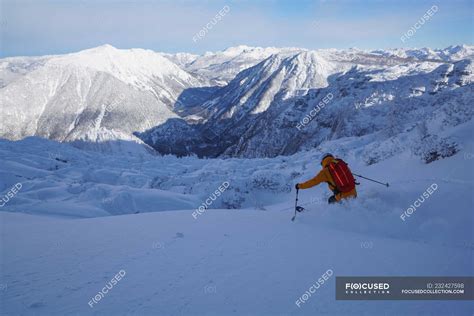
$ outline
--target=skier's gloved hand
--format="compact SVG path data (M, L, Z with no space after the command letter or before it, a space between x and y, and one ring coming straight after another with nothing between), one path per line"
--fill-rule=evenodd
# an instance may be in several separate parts
M299 185L298 182L295 186L295 189L299 190Z

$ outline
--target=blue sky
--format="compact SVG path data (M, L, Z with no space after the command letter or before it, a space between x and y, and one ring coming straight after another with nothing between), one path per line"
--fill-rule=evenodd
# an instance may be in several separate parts
M242 44L253 46L292 46L310 48L344 48L355 47L366 49L405 47L427 47L440 48L455 44L474 44L474 0L445 0L441 1L405 0L394 1L388 0L311 0L242 0L228 1L206 0L164 0L160 1L144 0L0 0L0 29L1 35L0 56L39 55L73 52L107 43L119 48L145 48L166 52L177 52L182 51L196 53L219 50ZM434 4L439 10L410 38L403 43L400 39ZM193 42L193 38L226 4L230 10L202 39Z

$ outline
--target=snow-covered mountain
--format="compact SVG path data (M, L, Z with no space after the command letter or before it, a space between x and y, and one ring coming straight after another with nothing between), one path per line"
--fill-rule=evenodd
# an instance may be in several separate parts
M377 54L389 57L414 58L421 60L430 60L428 59L436 60L453 61L457 61L468 58L473 58L474 54L474 46L464 45L453 45L443 49L420 48L422 49L406 49L402 48L385 50L375 50L371 52Z
M71 141L78 146L99 150L148 151L152 147L159 152L183 155L247 157L263 157L292 154L300 150L318 146L328 139L358 135L380 141L401 137L415 125L430 124L431 117L439 112L450 114L443 118L455 126L458 120L452 118L454 109L459 113L466 113L464 120L472 119L469 103L472 99L473 65L473 46L452 46L445 49L405 49L370 51L355 49L340 50L330 49L312 51L298 48L267 48L240 46L200 56L186 53L168 54L139 49L120 50L108 45L71 54L39 57L15 57L0 60L0 107L3 123L0 127L0 138L19 139L29 136L39 136L61 141ZM390 133L382 134L388 127L393 127ZM310 116L310 123L300 124ZM329 95L331 100L320 107Z
M8 58L1 61L1 77L3 86L0 90L2 119L3 123L0 127L0 135L12 139L18 139L33 135L63 141L71 141L80 140L98 142L109 140L131 140L140 141L133 136L133 132L145 130L178 116L173 110L177 99L184 89L208 85L207 81L190 74L159 54L151 51L142 49L120 50L106 45L77 53L39 58Z
M280 99L284 100L297 94L303 94L311 88L322 88L326 86L328 77L338 71L343 72L344 68L328 61L315 52L302 52L288 57L279 54L273 55L256 66L239 73L229 84L218 92L216 97L203 104L204 108L211 113L208 120L234 119L238 121L246 114L258 114L267 111L273 101Z
M293 154L299 150L317 147L326 140L357 135L373 141L391 141L397 143L409 133L411 138L417 138L412 126L443 120L454 126L472 118L473 82L473 68L472 59L464 59L455 62L429 59L424 60L395 56L390 57L353 49L345 51L327 50L298 52L290 56L286 53L273 55L260 63L239 73L229 84L219 89L191 115L157 127L139 135L143 140L163 153L182 154L186 152L205 156L262 157ZM329 96L331 100L327 104L323 101ZM462 116L459 120L450 116Z
M169 147L170 153L181 154L186 151L183 147L200 155L219 155L224 151L225 147L238 141L239 137L252 125L256 123L256 118L266 114L270 107L274 108L278 102L299 95L304 95L310 88L322 88L327 86L327 78L332 74L347 69L348 65L332 63L323 58L316 52L304 51L289 56L285 53L272 55L260 63L239 73L229 84L219 89L208 98L210 99L197 108L197 112L181 120L174 120L139 135L145 142L156 148L161 152L168 152L163 146L170 143L176 145ZM176 131L183 131L182 136Z
M230 47L222 51L210 52L200 55L185 53L167 54L163 53L163 55L187 71L198 74L207 78L217 85L227 85L240 72L257 64L271 56L277 54L285 56L289 56L309 50L303 48L289 47L280 48L274 47L252 47L244 45L234 47ZM408 49L404 48L368 51L354 48L342 50L334 49L319 49L315 51L329 60L341 62L350 62L362 64L372 62L380 64L396 62L397 58L406 59L430 60L457 61L462 59L469 58L474 54L474 46L464 45L458 45L440 49L423 48L419 49ZM378 57L391 57L391 60L386 58L382 59Z
M228 48L222 51L214 52L207 52L201 56L183 53L173 54L168 54L164 55L190 72L198 74L207 78L217 85L221 86L226 84L233 79L240 72L259 63L263 60L275 54L293 54L305 50L298 48L283 48L269 47L265 48L259 47L251 47L244 45Z

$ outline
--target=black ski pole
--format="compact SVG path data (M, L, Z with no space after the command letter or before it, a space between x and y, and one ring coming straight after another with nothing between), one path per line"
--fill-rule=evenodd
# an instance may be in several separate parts
M379 184L384 185L387 187L389 187L389 183L383 183L376 180L365 177L364 176L353 173L353 175L354 175L361 178L374 182Z
M294 221L296 216L297 210L298 197L299 189L296 189L296 195L295 206L295 210L294 215L291 220L292 221Z

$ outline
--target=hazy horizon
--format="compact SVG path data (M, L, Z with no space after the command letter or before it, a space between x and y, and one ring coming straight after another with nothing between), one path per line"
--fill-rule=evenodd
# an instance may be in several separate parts
M470 46L474 46L474 44L466 43L457 43L444 47L394 47L386 48L364 49L358 47L336 48L332 47L328 48L315 48L311 49L304 47L273 46L254 46L243 44L233 46L225 47L216 50L203 52L204 53L195 53L183 51L169 52L171 51L161 51L149 48L139 47L117 47L108 43L105 43L100 45L96 46L73 51L40 55L26 55L4 56L0 57L0 58L21 57L33 57L61 55L67 54L71 54L100 47L109 45L119 50L126 50L137 49L150 50L159 53L169 54L186 53L197 55L203 55L207 53L211 53L222 52L228 49L237 47L242 46L246 46L250 48L291 48L313 50L329 50L333 49L340 50L344 50L357 49L363 51L372 51L380 49L388 50L391 49L420 49L427 48L435 50L441 50L446 49L450 47L462 46L463 45Z

